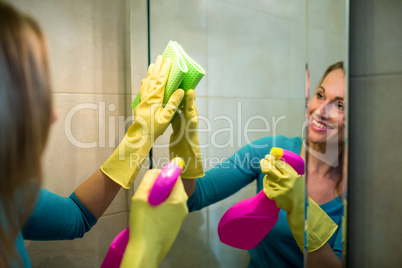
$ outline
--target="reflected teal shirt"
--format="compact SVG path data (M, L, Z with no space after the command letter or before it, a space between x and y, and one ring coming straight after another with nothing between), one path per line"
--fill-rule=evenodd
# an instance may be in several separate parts
M279 136L275 137L265 137L249 144L242 148L225 161L206 172L204 177L198 178L195 191L187 202L189 211L199 210L232 195L253 181L257 180L257 193L263 189L263 179L265 175L261 170L259 162L270 152L272 147L278 147L300 154L302 145L302 141L300 137L288 138L284 136ZM286 212L280 209L278 221L269 233L254 249L249 250L250 260L248 267L303 267L303 255L294 238L290 230L286 217ZM341 227L343 211L343 206L341 198L337 198L327 203L320 206L334 221L338 225L338 229L328 242L338 256L342 258L342 240Z

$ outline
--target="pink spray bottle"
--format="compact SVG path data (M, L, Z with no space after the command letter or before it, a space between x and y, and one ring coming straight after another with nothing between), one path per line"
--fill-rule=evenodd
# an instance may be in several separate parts
M184 161L180 158L176 157L163 167L154 184L150 191L148 198L148 202L153 206L156 206L164 202L171 192L177 180L180 175L184 165ZM115 237L110 246L103 262L100 268L111 268L120 267L121 262L127 245L129 240L129 227L128 227L122 231Z
M275 201L269 199L262 189L258 194L253 197L244 200L237 203L227 210L220 220L218 227L218 234L221 242L233 247L246 250L254 248L269 232L278 220L278 214L280 209L277 207ZM304 161L299 155L284 149L273 147L269 153L277 159L279 159L291 165L299 175L304 175Z

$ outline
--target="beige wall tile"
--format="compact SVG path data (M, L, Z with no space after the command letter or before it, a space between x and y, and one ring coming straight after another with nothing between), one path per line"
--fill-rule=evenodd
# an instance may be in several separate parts
M131 59L130 57L131 65L131 70L132 86L131 90L132 94L132 100L140 91L141 81L146 77L148 64L148 46L147 23L147 14L146 10L147 6L147 0L129 0L130 4L131 13L130 20L129 32L131 44Z
M160 136L156 141L153 147L153 158L154 168L162 169L169 161L170 160L169 155L169 146L170 136L172 132L172 128L170 124L169 126L162 136Z
M187 267L220 267L215 254L211 249L208 240L208 234L209 230L208 221L208 213L206 208L202 210L190 213L185 220L177 237L172 247L160 264L160 268Z
M305 2L297 0L276 1L256 0L252 1L234 0L217 0L231 5L241 6L240 7L256 11L261 13L265 13L270 15L276 17L288 20L293 21L304 23L304 16ZM217 2L216 0L209 0L210 3Z
M217 1L212 1L208 10L208 30L206 34L208 38L208 65L207 69L208 75L208 96L231 98L241 97L246 98L292 98L292 94L304 84L303 70L304 66L304 42L299 42L304 39L304 25L246 8ZM296 68L298 72L293 72Z
M305 102L303 98L291 100L283 99L248 99L244 100L238 99L225 99L225 105L221 106L222 99L214 98L210 98L208 103L209 107L209 116L212 126L209 143L212 145L209 149L209 155L221 158L228 157L247 144L260 138L267 136L271 136L284 135L289 137L296 136L302 136L302 128L304 121L304 108Z
M45 1L34 1L18 0L12 2L18 7L32 15L41 25L47 38L48 44L53 85L54 92L84 93L124 93L126 89L125 79L126 57L125 25L126 21L125 0L112 1L102 0L81 1L77 0L69 1L59 1L55 0Z
M163 53L164 50L170 40L176 41L181 45L188 55L207 71L207 37L205 33L207 29L207 23L206 0L189 1L187 0L166 0L164 1L151 1L150 11L151 21L151 60L154 62L157 56ZM206 96L206 83L207 77L204 77L197 87L197 96Z
M346 9L348 8L346 1L322 0L310 0L306 2L306 7L308 14L308 25L310 29L314 28L324 30L332 34L343 35L347 34L348 30L346 27L346 23L347 15Z
M83 182L98 169L102 164L110 155L119 142L119 118L124 120L125 99L123 95L66 94L56 94L54 95L54 108L59 117L57 122L52 126L47 148L46 149L43 161L44 167L44 180L43 186L49 190L63 196L67 196L73 192L75 188ZM126 193L122 189L106 213L113 213L127 211L126 198ZM120 137L125 134L124 127L120 132ZM109 122L115 122L114 125Z
M220 221L222 217L228 209L238 202L250 197L254 196L256 193L256 186L255 182L245 187L238 192L231 196L223 200L218 203L212 205L208 208L209 214L208 223L209 221L209 231L208 235L209 243L211 249L214 253L220 266L216 267L247 267L250 258L248 252L245 250L241 250L227 245L221 242L219 238L218 231L218 226Z

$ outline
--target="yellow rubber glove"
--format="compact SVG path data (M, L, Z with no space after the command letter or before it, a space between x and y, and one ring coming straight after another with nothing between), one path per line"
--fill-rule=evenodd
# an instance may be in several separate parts
M141 97L141 103L134 109L134 123L131 125L122 141L113 153L101 167L101 170L110 178L124 188L129 189L134 181L138 173L145 158L149 152L156 139L166 130L184 95L184 91L180 89L176 90L171 96L167 105L163 109L162 105L165 86L171 66L171 60L167 59L164 63L162 56L158 56L155 64L150 64L146 79L143 80L140 91Z
M266 174L263 181L264 191L268 198L275 201L277 206L287 212L287 218L289 226L294 237L301 250L304 251L304 232L305 210L305 183L303 177L298 174L290 165L282 161L276 159L271 155L266 155L266 157L260 161L262 172ZM338 227L326 213L309 197L307 216L307 244L308 252L312 252L322 247L331 237Z
M168 251L173 243L178 233L182 223L188 213L187 202L188 197L184 189L182 181L179 177L175 185L167 199L161 204L157 206L153 206L148 203L149 192L161 170L150 170L145 175L132 199L129 228L129 240L120 267L135 268L139 267L156 268Z
M188 179L194 179L205 176L204 175L202 160L200 150L200 145L198 135L198 114L195 102L195 91L191 89L186 92L184 104L172 121L172 126L173 132L170 138L170 145L169 150L171 160L175 157L181 157L184 161L184 168L181 174L182 177Z

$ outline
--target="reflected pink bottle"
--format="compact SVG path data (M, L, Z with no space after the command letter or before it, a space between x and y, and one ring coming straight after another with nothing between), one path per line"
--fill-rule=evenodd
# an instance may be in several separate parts
M253 248L266 236L276 223L278 219L279 209L276 205L275 201L269 199L262 189L258 194L237 203L227 210L220 220L218 227L218 234L221 242L233 247L245 250L249 250ZM277 159L279 159L291 165L299 175L304 175L304 161L299 155L284 149L273 147L270 153L272 155Z

